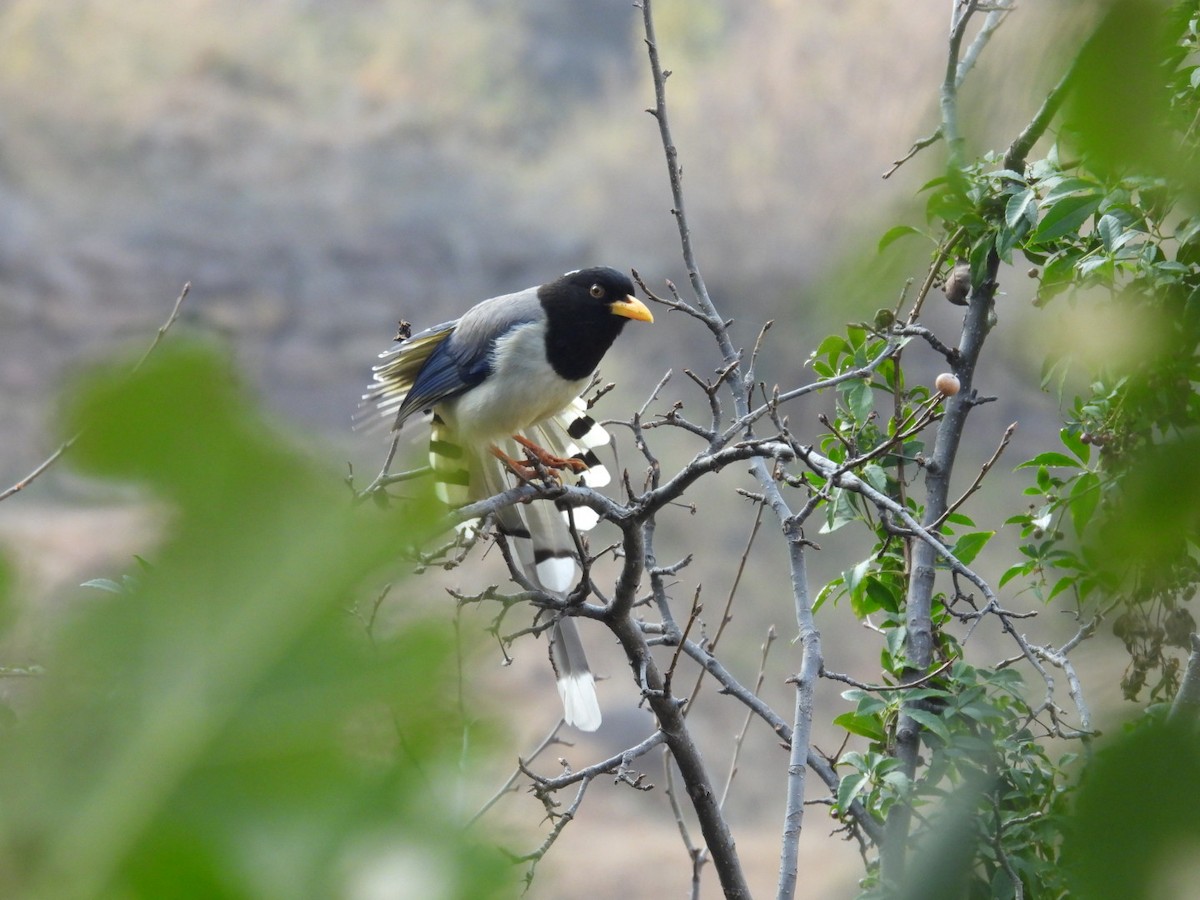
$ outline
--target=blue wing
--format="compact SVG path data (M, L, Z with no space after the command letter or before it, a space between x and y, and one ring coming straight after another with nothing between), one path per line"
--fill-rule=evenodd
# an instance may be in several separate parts
M492 357L497 340L512 329L539 319L542 311L534 288L519 293L491 299L478 304L457 320L427 329L409 338L381 356L384 361L374 368L374 381L363 398L362 408L366 416L378 421L377 416L394 423L396 429L412 414L465 393L485 380L492 373Z
M398 412L398 421L402 421L414 412L428 408L439 402L461 395L483 381L491 372L490 352L495 340L482 347L463 347L456 343L453 330L446 338L439 342L426 359Z

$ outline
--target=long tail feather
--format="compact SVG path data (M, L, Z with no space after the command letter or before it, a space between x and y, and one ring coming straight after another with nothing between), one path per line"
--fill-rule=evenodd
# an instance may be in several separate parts
M496 513L496 529L506 536L524 577L548 593L563 597L573 588L579 572L577 548L569 526L571 520L580 532L594 526L599 519L592 510L580 507L565 512L549 502L539 501L504 507ZM463 447L456 433L443 418L435 414L431 426L429 458L439 499L451 506L459 506L503 492L511 485L511 474L501 461L483 448ZM574 621L566 617L555 624L550 637L551 653L566 723L585 731L595 731L602 722L594 680ZM611 478L593 450L611 440L606 431L591 420L581 399L559 414L530 429L529 437L553 455L584 460L590 467L577 476L566 470L561 476L592 487L605 485ZM522 454L514 441L501 441L498 448L516 459Z
M576 625L572 619L564 618L557 623L551 633L550 642L550 658L557 677L557 685L564 708L564 719L566 723L581 730L590 732L598 729L602 721L593 675L589 668Z
M441 501L451 507L458 507L472 501L470 463L465 450L458 441L457 437L441 417L435 414L432 420L429 445L429 462L434 474L436 494Z

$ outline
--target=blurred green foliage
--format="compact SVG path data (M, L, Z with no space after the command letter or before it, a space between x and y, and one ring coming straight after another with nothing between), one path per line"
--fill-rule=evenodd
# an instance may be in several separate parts
M162 506L166 535L137 576L110 590L83 591L43 655L45 675L0 744L0 895L7 897L224 897L484 897L510 894L510 866L495 851L465 839L449 802L454 767L462 760L463 723L455 705L454 643L447 625L415 620L391 635L370 634L349 610L378 591L405 546L418 539L429 514L354 507L339 480L285 445L247 401L221 356L202 346L162 349L132 377L117 368L93 374L72 390L69 428L82 430L72 458L81 470L103 479L144 485Z
M1076 882L1074 896L1086 900L1134 900L1195 895L1195 861L1200 850L1200 820L1195 813L1200 801L1200 742L1193 723L1145 723L1124 734L1097 753L1081 783L1063 854Z
M824 532L865 524L876 537L871 552L824 587L816 604L847 598L853 615L882 630L880 660L887 692L852 690L842 695L856 705L834 721L868 746L842 754L838 810L859 799L882 823L899 803L919 810L906 886L911 897L1147 897L1160 895L1174 854L1195 853L1200 789L1193 732L1162 725L1162 702L1175 697L1196 623L1189 606L1200 582L1200 221L1196 205L1200 174L1200 3L1123 0L1104 4L1075 64L1057 138L1040 159L988 152L926 183L927 215L945 278L959 259L969 264L972 286L1014 277L1017 265L1038 281L1035 305L1069 304L1078 324L1046 363L1042 387L1057 394L1064 420L1059 440L1016 467L1033 475L1028 508L1003 524L1019 529L1019 558L994 584L1009 596L1027 594L1074 616L1080 632L1061 653L1052 645L1044 662L1056 666L1106 621L1131 655L1120 685L1125 697L1159 703L1130 734L1102 737L1069 727L1048 694L1039 708L1040 684L1026 687L1008 661L995 670L965 664L967 649L952 630L956 620L973 632L977 602L960 584L931 598L936 670L913 689L897 690L913 677L908 655L910 557L892 527L851 491L832 489ZM917 427L929 389L907 383L897 359L878 365L872 377L841 382L834 421L820 449L920 518L924 511L915 482L926 437ZM822 341L809 363L823 377L844 375L879 355L890 337L885 323L856 326ZM970 564L994 535L959 510L938 527L960 562ZM905 772L895 751L901 713L920 724L923 758L915 775ZM883 234L880 252L918 229L901 223ZM868 870L868 897L895 895ZM1008 324L1005 294L996 298L997 321ZM1052 739L1084 739L1063 753Z
M1080 56L1060 143L1018 179L1003 179L1000 190L1008 215L995 242L1004 253L1018 250L1040 268L1038 303L1065 302L1079 310L1080 334L1046 361L1042 386L1056 392L1064 411L1062 448L1030 461L1037 480L1025 492L1036 500L1028 513L1009 520L1021 528L1023 558L1000 581L1026 575L1034 592L1047 601L1063 593L1079 609L1116 608L1112 627L1131 655L1121 686L1127 698L1136 700L1148 686L1151 701L1169 700L1178 688L1182 650L1196 624L1188 606L1200 577L1200 472L1195 465L1200 412L1200 219L1196 205L1200 183L1200 4L1192 0L1167 5L1146 0L1113 3ZM1067 388L1071 381L1084 383L1077 394Z

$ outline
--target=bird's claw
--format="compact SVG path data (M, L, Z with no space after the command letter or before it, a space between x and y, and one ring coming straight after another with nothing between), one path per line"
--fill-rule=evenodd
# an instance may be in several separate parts
M587 470L589 466L583 460L576 458L569 458L556 456L528 439L520 435L513 435L513 439L524 448L531 458L548 470L557 471L568 469L577 474Z
M520 482L528 483L538 479L539 473L535 468L513 458L497 447L493 446L490 451L509 471L513 473Z

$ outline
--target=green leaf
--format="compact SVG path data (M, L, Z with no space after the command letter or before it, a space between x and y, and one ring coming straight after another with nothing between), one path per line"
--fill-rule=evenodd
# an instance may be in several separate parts
M952 550L955 557L965 565L969 565L971 562L994 535L995 531L981 531L962 535L956 542Z
M1000 181L1009 181L1019 183L1023 183L1027 178L1024 174L1011 169L1004 169L1002 168L986 173L986 177Z
M998 588L1002 588L1015 577L1027 574L1030 570L1030 563L1018 563L1011 566L1003 573L998 582Z
M816 614L819 610L830 597L834 597L834 601L836 606L836 598L841 595L842 579L837 578L824 585L819 591L813 604L813 613Z
M869 776L864 773L855 772L844 777L839 784L837 794L837 804L839 811L844 812L849 809L853 802L869 782Z
M852 711L838 716L833 720L833 724L843 728L851 733L864 737L877 742L882 742L886 740L886 734L877 717L860 715Z
M856 424L860 425L865 424L874 407L874 400L873 391L868 381L856 379L849 382L844 382L838 386L844 397L848 408Z
M1044 299L1067 288L1074 279L1076 265L1082 256L1082 252L1076 248L1068 248L1056 254L1046 262L1042 274L1039 296Z
M1091 446L1080 439L1080 429L1076 426L1069 426L1060 430L1060 441L1085 465L1089 463L1091 452Z
M39 648L49 677L0 744L0 859L21 861L3 868L6 897L339 897L348 891L344 862L375 846L417 860L439 861L421 876L428 896L464 898L512 896L513 868L489 847L488 835L464 835L462 821L429 785L454 783L467 736L469 768L490 744L486 727L464 720L459 708L458 638L446 617L430 620L418 609L369 633L346 608L377 601L383 583L401 577L400 548L421 544L439 515L430 498L387 509L350 503L336 468L316 465L311 440L291 447L253 406L222 354L170 340L130 376L127 362L89 373L67 392L65 428L80 435L68 460L87 475L126 487L135 483L163 514L152 567L70 612Z
M1044 599L1048 602L1061 593L1076 584L1078 580L1078 576L1072 575L1065 575L1058 580Z
M842 572L842 579L848 591L852 594L857 592L863 579L869 571L872 564L872 559L866 559L858 563L850 569Z
M1114 252L1134 237L1136 232L1128 231L1117 216L1107 212L1100 219L1097 225L1097 231L1101 238L1104 249L1109 252Z
M102 590L110 593L117 594L123 593L124 589L121 584L107 578L96 578L84 582L79 586Z
M1101 197L1102 191L1100 185L1093 181L1075 177L1065 177L1055 180L1043 201L1044 206L1051 206L1068 197Z
M1037 205L1036 195L1032 188L1026 187L1010 197L1005 209L1005 222L1009 228L1015 230L1019 222L1025 221L1031 225L1036 221Z
M1055 451L1046 451L1022 463L1016 467L1017 470L1034 467L1045 466L1080 468L1080 463L1076 459Z
M813 353L813 357L827 357L831 362L835 362L842 355L849 352L849 347L845 338L837 334L831 334L824 338Z
M1096 195L1067 197L1050 206L1029 239L1032 244L1046 243L1078 230L1097 210L1102 198Z
M1069 497L1069 508L1073 527L1077 536L1081 536L1089 523L1099 502L1101 494L1100 487L1101 483L1099 475L1093 472L1085 472L1073 483Z
M1168 15L1163 5L1153 0L1124 0L1105 5L1102 19L1074 63L1073 86L1063 112L1065 130L1093 169L1112 177L1133 167L1138 173L1170 173L1182 179L1194 179L1194 164L1179 153L1163 64L1189 17Z
M992 235L988 234L972 248L969 258L971 273L971 285L981 285L986 279L988 258L994 247L994 239Z
M1063 860L1077 878L1077 895L1090 898L1151 898L1165 895L1151 887L1163 884L1164 872L1177 873L1192 859L1200 833L1195 810L1200 793L1200 745L1190 720L1164 724L1148 723L1126 735L1116 729L1087 766L1075 802L1072 826L1064 835ZM1121 827L1113 827L1113 815L1120 815ZM1183 888L1183 897L1195 890ZM1166 859L1174 863L1164 869Z
M882 493L886 493L888 488L887 476L882 467L874 463L870 463L863 467L862 474L863 479L873 488Z
M890 245L901 238L910 235L922 235L924 233L912 226L904 225L897 225L886 231L879 241L877 252L881 253Z
M948 182L947 176L936 176L925 183L918 189L917 193L921 193L932 188L940 186Z
M854 508L850 494L844 489L838 488L834 490L832 502L826 505L827 512L826 521L820 529L820 533L830 533L839 529L850 522L857 520L858 514Z
M1200 233L1200 215L1195 215L1181 223L1175 234L1175 240L1181 247L1193 241ZM1199 67L1196 71L1200 71Z
M895 586L895 578L885 579L876 575L872 575L864 580L863 587L865 598L869 599L872 606L876 609L892 613L898 613L900 608L900 592Z
M1022 221L1019 229L1004 227L999 228L995 239L995 249L998 256L1004 263L1012 263L1012 251L1017 245L1029 227Z
M944 721L939 715L924 709L913 707L905 709L905 713L915 721L947 743L950 743L950 733Z

